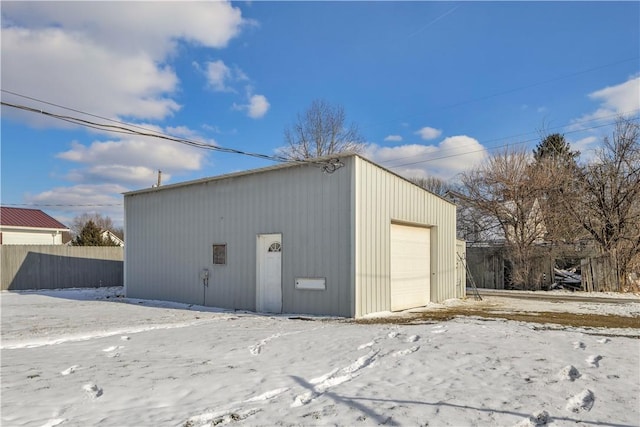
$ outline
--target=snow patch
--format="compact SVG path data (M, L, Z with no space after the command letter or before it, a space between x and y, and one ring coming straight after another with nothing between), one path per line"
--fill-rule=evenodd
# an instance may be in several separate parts
M97 386L99 385L92 383L88 383L90 384L86 384L82 387L89 397L90 397L94 399L99 398L103 393L103 389L99 387Z
M568 365L561 369L559 373L558 374L559 379L564 380L568 380L573 381L581 376L580 371L579 373L578 369L571 365Z
M362 356L352 363L341 369L335 369L328 373L316 378L310 380L309 383L313 385L313 389L304 393L297 395L291 405L292 408L303 406L309 403L324 393L328 389L351 380L357 376L359 371L372 365L377 357L379 351L371 351L366 355Z
M574 349L585 349L586 347L586 346L583 342L579 341L577 341L573 343Z
M413 347L406 349L397 351L392 354L392 356L397 357L399 357L407 355L415 352L419 350L420 347L418 346L413 346Z
M76 370L81 365L72 365L72 366L60 372L60 374L64 376L74 373Z
M548 412L544 410L535 413L531 416L516 425L516 427L540 427L547 426L551 419L551 418Z
M57 419L52 419L48 421L40 427L54 427L59 425L66 421L66 419L64 418L55 418Z
M268 391L257 396L251 398L245 401L245 403L246 403L269 400L289 390L289 389L290 388L286 387L284 388L280 388Z
M348 366L342 369L342 372L347 373L353 373L361 369L370 365L374 360L378 353L378 351L372 351L366 355L362 356Z
M595 395L590 389L586 389L578 394L570 398L567 403L566 408L568 410L575 413L586 411L590 411L592 409L595 399Z
M406 338L405 342L409 343L411 342L415 342L419 340L421 338L417 335L412 335Z
M265 345L272 340L281 337L285 336L298 334L303 331L295 331L297 332L283 333L277 333L261 340L256 344L252 345L248 347L249 350L252 355L257 355L261 353Z
M104 338L125 333L138 333L156 330L183 328L210 322L202 319L202 321L195 321L170 324L147 325L138 327L133 327L121 328L110 331L93 331L81 334L66 335L61 337L53 338L47 338L19 341L7 341L3 340L0 344L0 350L34 348L45 346L61 344L71 342L77 342L86 341L94 339Z
M372 347L375 343L375 341L371 341L369 342L361 345L356 349L360 350Z
M41 348L2 351L2 425L82 425L150 425L197 426L286 425L402 425L463 426L467 425L544 427L543 408L553 416L546 425L638 425L636 408L640 394L637 339L622 339L617 336L640 336L640 328L615 329L565 326L550 328L519 322L460 317L443 323L395 324L360 324L350 321L300 322L281 316L266 316L236 312L231 317L179 308L170 310L144 305L45 296L37 293L24 294L2 293L3 324L1 344L69 342L85 334L84 342ZM246 348L276 333L297 335L268 342L259 356L253 356ZM126 360L108 359L102 349L123 344ZM566 381L557 379L563 366L577 366L582 375L573 381L568 367ZM426 347L404 358L393 358L394 353L419 344ZM577 304L538 302L540 308L551 306L571 312ZM607 361L594 370L585 361L589 355L600 355ZM575 395L588 388L598 395L598 406L587 409L595 400ZM622 310L626 305L600 304L603 313ZM74 363L82 364L71 377L60 374ZM186 327L175 329L147 327L180 324ZM586 350L573 349L573 342L586 342ZM513 298L508 304L519 308L526 304ZM491 303L468 301L468 305L483 307ZM431 331L447 329L446 335L432 335ZM413 333L421 337L419 341L407 342ZM100 385L81 390L89 382ZM104 388L104 396L95 398L100 388ZM132 346L120 337L131 336ZM301 409L290 408L297 401ZM489 393L470 393L480 389ZM359 344L374 343L358 349ZM394 330L394 339L386 338ZM601 342L606 335L609 344Z
M261 411L261 409L255 408L251 408L242 410L238 409L226 411L222 411L207 413L191 417L182 425L185 427L194 427L217 426L242 421L252 416Z
M599 355L590 355L586 360L587 364L592 367L599 367L599 361L602 360L603 357Z

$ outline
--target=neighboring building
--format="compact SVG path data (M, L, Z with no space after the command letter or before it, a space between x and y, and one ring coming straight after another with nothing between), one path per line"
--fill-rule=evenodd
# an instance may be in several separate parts
M124 241L111 231L109 230L102 230L101 233L101 237L104 239L109 239L118 246L120 247L124 247Z
M8 207L0 207L0 244L7 245L29 245L33 244L54 245L62 245L62 233L70 231L67 227L42 211L37 209L32 209Z
M125 290L127 297L166 300L251 311L316 314L358 317L374 312L403 310L464 295L464 286L457 286L456 259L456 209L454 204L357 155L352 154L333 157L341 166L332 173L323 173L324 158L304 163L292 163L125 193L125 219L127 242L125 249Z

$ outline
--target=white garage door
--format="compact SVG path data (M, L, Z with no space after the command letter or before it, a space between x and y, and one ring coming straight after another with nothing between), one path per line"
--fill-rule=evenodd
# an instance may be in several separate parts
M391 311L402 310L426 305L430 300L430 229L396 224L391 224L390 245L391 262L390 267L391 289Z

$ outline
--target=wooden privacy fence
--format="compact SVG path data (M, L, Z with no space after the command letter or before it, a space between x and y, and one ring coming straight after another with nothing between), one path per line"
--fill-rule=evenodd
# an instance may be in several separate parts
M1 271L1 290L10 290L55 289L60 288L123 286L123 271L124 247L100 247L78 246L48 245L0 245Z
M620 292L621 290L616 262L613 257L606 255L583 259L581 262L581 279L583 290L590 292L596 292L611 291Z

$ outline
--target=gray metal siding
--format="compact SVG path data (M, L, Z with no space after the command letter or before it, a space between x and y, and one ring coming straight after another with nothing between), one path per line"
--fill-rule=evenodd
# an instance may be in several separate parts
M354 231L355 249L355 305L356 317L369 313L390 310L390 223L395 222L427 226L431 227L431 301L437 302L456 297L456 217L454 205L383 169L361 158L355 158L355 227Z
M283 312L353 316L351 268L351 169L355 158L344 158L345 166L332 174L325 174L319 168L311 166L297 166L167 188L125 195L126 252L125 271L127 297L167 300L228 308L256 310L256 239L258 234L282 233ZM299 277L325 277L327 285L326 291L295 290L295 279ZM212 247L214 243L227 243L227 266L212 265ZM210 272L209 287L203 287L200 273L206 267Z

